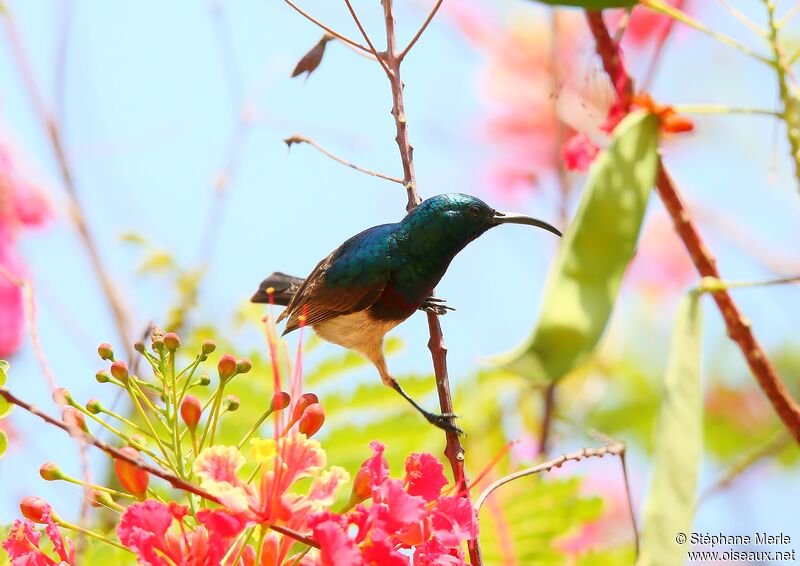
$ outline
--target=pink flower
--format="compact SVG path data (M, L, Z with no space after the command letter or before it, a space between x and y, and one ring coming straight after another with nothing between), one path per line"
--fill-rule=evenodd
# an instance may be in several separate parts
M0 145L0 357L6 357L14 353L21 346L24 330L24 311L22 290L16 281L11 280L9 276L16 278L25 278L25 266L16 249L16 240L21 230L42 225L49 216L49 208L37 189L32 185L21 179L14 167L10 152L6 147Z
M308 523L320 545L320 560L323 565L343 564L367 564L408 565L409 557L401 549L414 549L413 564L464 564L462 542L477 536L477 519L469 499L461 495L450 496L442 495L442 489L446 484L442 464L430 454L412 454L405 460L406 475L403 481L389 478L387 463L383 455L384 447L380 442L372 442L373 455L363 463L359 474L368 476L372 500L369 506L360 504L346 514L336 514L328 511L311 516Z
M166 566L172 564L180 564L184 566L211 566L221 564L222 559L228 552L246 525L245 521L221 509L197 511L196 517L200 524L190 531L184 521L187 511L186 507L175 504L166 505L155 500L148 500L128 506L116 529L120 542L136 553L139 563L148 566ZM246 563L241 559L236 562L237 566Z
M627 42L636 47L642 47L652 42L662 42L671 31L675 20L667 16L641 6L633 10L624 35L623 41ZM666 0L666 3L683 10L685 4L689 4L684 0ZM620 22L622 15L622 10L615 12L613 16L609 19L609 23L616 25Z
M41 533L34 528L34 523L28 519L16 520L12 526L7 537L2 544L2 548L8 553L12 566L31 566L72 565L76 564L74 546L70 538L64 538L51 515L51 509L48 504L41 520L45 525L45 531L52 544L57 559L52 558L39 547Z
M563 146L562 151L565 167L569 170L576 170L582 172L587 172L591 164L598 153L600 149L589 138L586 134L581 132L575 134L567 140Z
M584 68L580 54L589 40L582 15L578 12L560 11L558 18L558 33L554 53L552 24L545 10L528 10L513 13L506 23L501 23L487 5L465 1L449 4L446 12L472 46L486 59L479 80L487 112L483 120L482 137L488 148L496 150L489 158L487 170L489 184L494 191L508 195L540 188L558 177L561 165L560 144L579 128L591 132L606 114L611 98L603 81L586 80L594 71Z

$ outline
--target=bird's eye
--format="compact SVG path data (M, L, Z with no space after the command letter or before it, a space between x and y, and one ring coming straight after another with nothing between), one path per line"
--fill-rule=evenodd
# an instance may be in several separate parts
M470 216L476 218L480 216L481 214L481 208L477 205L472 205L468 207L467 211Z

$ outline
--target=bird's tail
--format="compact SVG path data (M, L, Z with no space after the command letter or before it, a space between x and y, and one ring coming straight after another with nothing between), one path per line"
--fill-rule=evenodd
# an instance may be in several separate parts
M295 277L279 272L275 272L261 282L258 289L249 300L254 303L270 303L268 289L272 288L272 300L275 305L287 306L295 294L303 283L304 279Z

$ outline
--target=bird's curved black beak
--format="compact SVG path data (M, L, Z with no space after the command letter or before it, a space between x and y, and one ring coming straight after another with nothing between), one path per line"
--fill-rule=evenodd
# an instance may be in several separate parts
M512 213L506 213L495 211L494 216L494 221L495 225L510 223L511 224L520 224L534 226L548 231L561 237L562 233L556 228L550 224L544 221L524 215Z

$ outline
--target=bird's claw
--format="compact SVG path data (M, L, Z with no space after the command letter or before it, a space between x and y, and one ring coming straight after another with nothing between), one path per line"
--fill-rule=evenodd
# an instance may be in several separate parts
M457 418L457 415L450 413L441 414L429 413L425 413L425 418L433 425L447 432L451 432L461 436L465 434L463 430L451 422L451 419Z
M435 297L429 297L420 305L419 309L428 312L441 316L446 314L450 311L455 311L456 309L445 304L445 300Z

